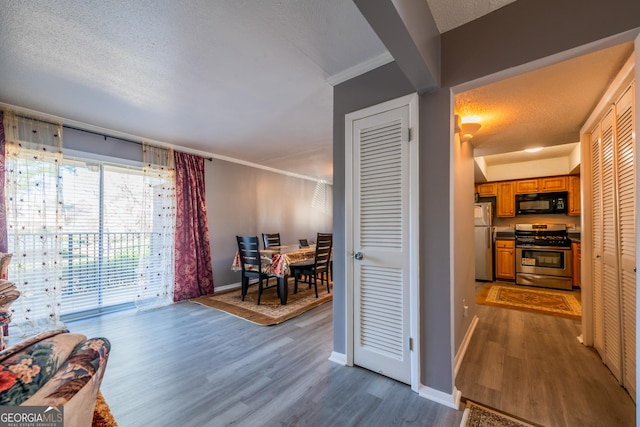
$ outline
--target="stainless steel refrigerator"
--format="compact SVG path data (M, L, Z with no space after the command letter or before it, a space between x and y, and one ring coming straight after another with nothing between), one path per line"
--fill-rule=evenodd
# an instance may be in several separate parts
M491 203L475 203L474 208L475 234L475 276L476 280L489 281L493 281L493 249L492 216L493 212Z

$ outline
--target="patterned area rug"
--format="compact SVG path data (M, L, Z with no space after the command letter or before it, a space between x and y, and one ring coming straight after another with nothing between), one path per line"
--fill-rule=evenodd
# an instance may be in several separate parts
M257 296L258 292L257 285L251 285L244 301L241 300L241 293L240 289L219 294L204 296L189 301L215 308L260 325L275 325L297 316L332 299L332 294L327 292L326 285L318 285L318 298L316 298L313 287L309 288L307 283L299 283L298 293L293 293L294 283L290 278L287 304L283 306L277 296L276 287L263 290L260 305L257 305ZM270 279L270 285L275 284L275 279Z
M109 407L105 400L100 391L99 390L98 394L92 422L92 427L117 427L118 425L112 415Z
M487 283L479 293L476 298L476 303L533 312L541 313L579 320L581 319L581 312L580 293L577 291L564 291L548 289L543 289L514 285L501 285L493 283Z
M536 427L535 425L518 419L495 410L482 406L470 401L467 401L460 427Z

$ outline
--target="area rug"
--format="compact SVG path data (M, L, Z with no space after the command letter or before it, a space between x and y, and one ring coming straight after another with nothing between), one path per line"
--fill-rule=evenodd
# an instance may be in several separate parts
M467 400L460 427L536 427L535 425L516 418L495 410L475 403Z
M244 301L242 301L240 289L222 293L195 298L190 301L221 310L254 323L265 326L278 324L295 317L324 303L332 300L332 294L327 292L326 285L318 285L318 298L315 297L314 287L309 288L307 283L299 283L298 293L293 293L294 287L293 280L290 280L287 304L283 306L277 296L276 288L272 287L263 291L260 305L257 305L257 285L251 285Z
M118 425L112 415L109 407L105 400L100 391L99 390L98 394L92 422L92 427L117 427Z
M515 285L510 286L491 283L487 283L479 293L476 298L476 303L520 310L540 313L579 320L581 319L581 305L578 291L564 291L549 289L541 289Z

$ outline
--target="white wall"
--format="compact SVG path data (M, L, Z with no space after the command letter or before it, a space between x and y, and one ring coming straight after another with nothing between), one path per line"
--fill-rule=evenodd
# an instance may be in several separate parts
M453 215L453 260L452 264L453 292L454 338L454 349L458 353L462 341L476 312L475 297L475 269L474 222L473 218L474 200L474 170L473 147L470 142L460 142L457 132L454 136L453 149L453 187L454 195L452 199L455 207L452 211ZM466 317L463 302L469 307Z
M533 178L547 176L552 176L569 175L576 165L572 163L572 158L568 156L541 160L498 165L493 165L486 168L486 176L488 182L496 181Z

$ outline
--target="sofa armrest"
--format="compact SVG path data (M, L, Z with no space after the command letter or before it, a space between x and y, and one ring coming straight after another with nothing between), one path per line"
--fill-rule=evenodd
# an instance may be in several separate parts
M65 426L90 426L98 392L105 371L110 349L110 342L105 338L93 338L80 343L52 377L44 386L22 404L30 406L55 406L64 405L64 412Z

